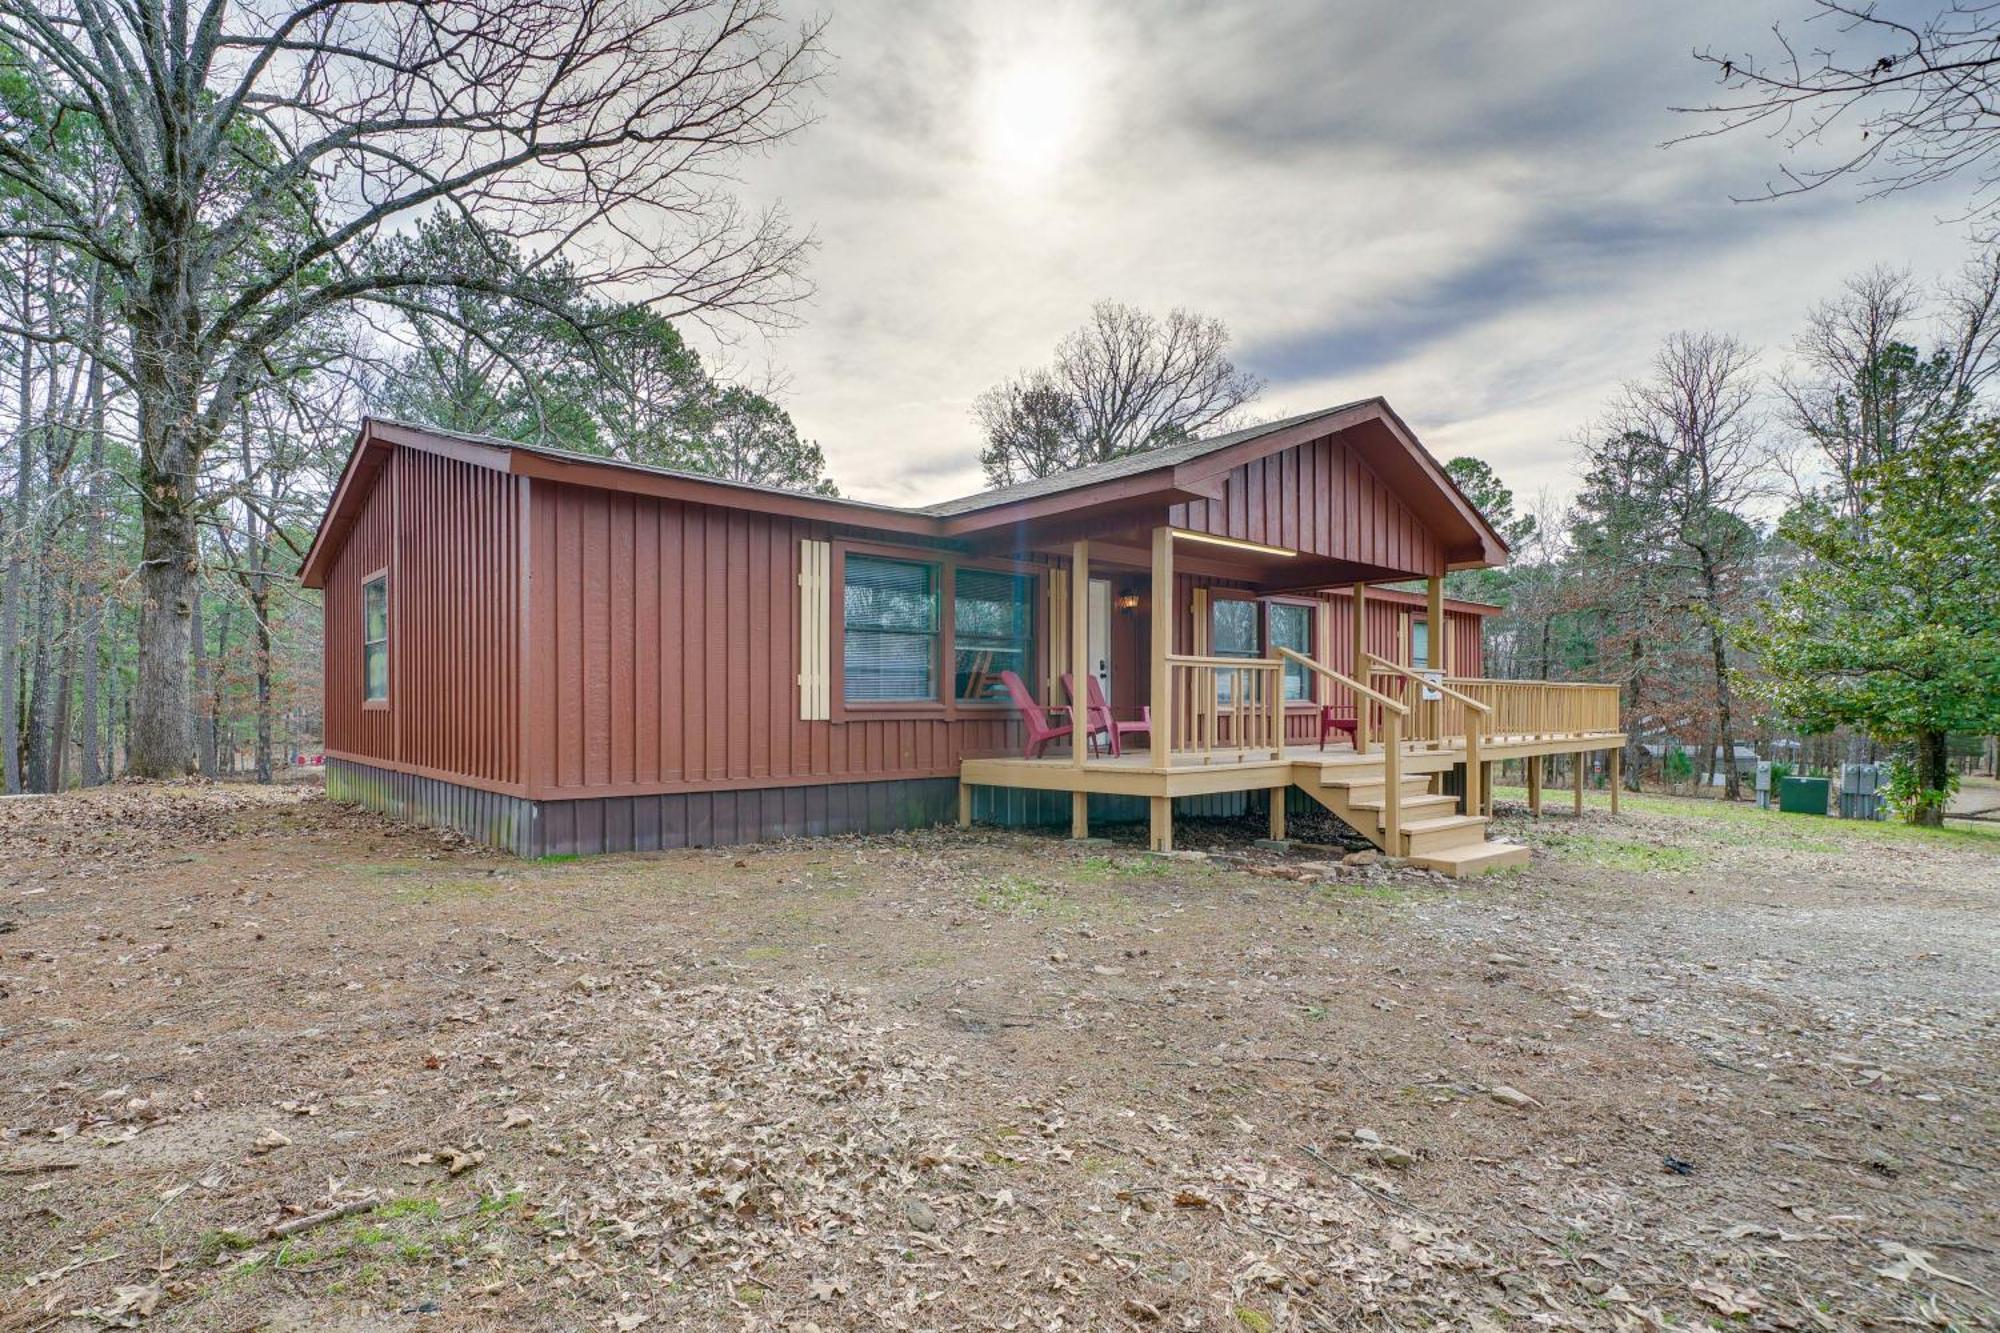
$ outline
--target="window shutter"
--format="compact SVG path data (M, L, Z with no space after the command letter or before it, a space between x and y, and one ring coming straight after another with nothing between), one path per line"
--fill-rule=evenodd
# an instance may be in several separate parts
M830 720L830 604L830 542L803 539L800 544L800 671L798 677L801 721Z
M1069 642L1070 629L1069 598L1070 579L1066 570L1059 575L1047 578L1048 618L1048 667L1043 684L1045 689L1043 700L1052 702L1061 699L1060 680L1066 664L1070 661Z

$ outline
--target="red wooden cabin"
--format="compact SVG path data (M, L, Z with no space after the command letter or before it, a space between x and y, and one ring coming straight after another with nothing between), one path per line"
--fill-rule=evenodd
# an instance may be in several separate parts
M325 749L331 793L530 855L727 844L773 837L912 827L963 815L1152 817L1155 845L1170 844L1173 809L1241 809L1248 794L1301 785L1327 805L1325 771L1300 772L1327 703L1365 715L1359 743L1332 745L1319 762L1401 768L1385 804L1469 766L1469 818L1478 819L1482 765L1535 743L1545 752L1611 748L1618 718L1599 687L1539 686L1535 698L1482 677L1480 621L1492 608L1442 598L1444 572L1504 560L1504 544L1385 402L1376 398L916 510L808 495L372 419L364 426L303 569L305 585L325 590ZM1023 731L998 679L1008 669L1059 705L1063 672L1096 673L1120 719L1153 709L1153 749L1021 759ZM1432 701L1411 668L1444 672ZM1413 854L1420 844L1390 825L1388 845ZM1369 586L1416 579L1424 593Z

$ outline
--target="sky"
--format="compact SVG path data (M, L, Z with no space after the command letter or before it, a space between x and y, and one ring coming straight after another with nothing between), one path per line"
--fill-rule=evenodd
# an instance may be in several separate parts
M1660 339L1680 329L1717 329L1760 348L1760 369L1780 371L1805 312L1852 274L1882 263L1943 279L1970 253L1950 190L1866 202L1850 187L1771 202L1736 203L1773 177L1781 146L1755 133L1663 147L1698 124L1670 107L1703 102L1715 89L1692 49L1769 49L1769 23L1803 17L1804 0L1407 5L1396 0L1066 3L891 4L883 0L832 0L821 9L831 58L812 127L744 172L746 196L780 203L817 242L797 328L736 344L729 357L774 376L800 430L820 443L845 495L915 505L982 489L972 402L989 385L1039 364L1102 297L1161 313L1180 305L1227 323L1237 363L1268 381L1255 415L1271 418L1383 394L1438 457L1484 458L1523 499L1574 490L1578 441L1624 381L1644 374Z

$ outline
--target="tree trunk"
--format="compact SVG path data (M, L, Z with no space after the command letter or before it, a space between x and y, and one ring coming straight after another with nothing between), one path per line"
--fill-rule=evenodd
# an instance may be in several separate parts
M1716 689L1718 740L1722 750L1725 782L1725 799L1733 803L1741 799L1741 780L1738 768L1732 718L1732 701L1723 627L1720 587L1717 571L1712 565L1702 570L1709 617L1709 625Z
M1630 696L1626 716L1626 724L1629 729L1622 780L1627 790L1639 792L1647 757L1640 725L1640 712L1642 697L1642 650L1639 639L1635 634L1631 650Z
M31 656L28 718L26 783L30 790L44 792L53 791L51 750L54 744L55 704L54 669L55 580L51 573L54 527L50 514L44 512L38 524L37 555L33 570L35 580L33 645ZM57 497L51 488L45 507L52 508Z
M6 791L10 794L21 792L20 679L19 646L21 599L28 519L32 500L33 344L23 337L18 390L16 481L13 503L5 533L5 577L0 579L0 751ZM24 328L32 327L26 283L19 317Z
M253 596L253 612L256 617L256 691L257 701L256 724L257 741L256 758L256 777L258 782L267 784L273 781L272 735L273 731L271 659L271 635L268 620L268 589L260 588Z
M103 489L105 430L104 378L102 362L93 357L88 384L90 423L89 471L83 578L95 581L95 589L86 605L80 654L82 664L81 781L85 787L100 785L106 773L100 761L100 702L104 678L100 641L110 583L100 568L106 520Z
M226 668L231 626L233 618L233 602L225 602L217 627L216 652L209 665L208 752L212 773L233 772L235 752L232 728L230 744L224 745Z
M49 778L51 791L63 791L67 775L67 755L71 725L73 683L78 660L78 640L75 632L74 617L73 613L65 615L64 628L60 638L64 646L56 683L57 702L53 720ZM64 606L75 606L73 581L65 580Z
M210 669L205 627L203 590L197 579L191 593L190 629L192 689L186 706L197 750L197 768L202 775L212 777L215 773L214 734L206 719L196 711L206 705L208 698L208 676Z
M1917 737L1917 774L1920 786L1926 792L1945 792L1949 779L1947 733L1940 731L1920 732ZM1925 804L1919 808L1916 823L1934 827L1943 827L1945 803L1941 800L1935 804Z
M202 358L196 337L197 318L185 294L176 290L171 240L164 238L154 247L159 255L154 287L131 315L134 359L138 371L139 481L142 532L136 680L127 700L131 715L127 764L133 774L153 779L189 773L193 757L190 676L193 607L198 581L197 475L202 453L197 421L200 411Z

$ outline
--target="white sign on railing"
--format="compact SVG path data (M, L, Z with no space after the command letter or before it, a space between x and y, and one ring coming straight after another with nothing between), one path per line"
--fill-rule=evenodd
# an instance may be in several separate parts
M1439 670L1429 670L1419 673L1424 677L1425 684L1421 691L1421 699L1427 702L1441 699L1442 695L1438 687L1444 679L1445 673Z

